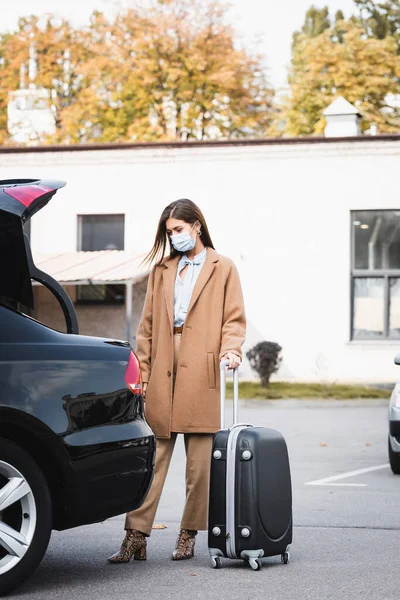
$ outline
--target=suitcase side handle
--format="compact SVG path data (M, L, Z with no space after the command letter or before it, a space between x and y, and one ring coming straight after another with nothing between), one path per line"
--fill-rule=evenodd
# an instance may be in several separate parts
M224 429L225 421L225 412L226 390L226 369L229 365L229 360L222 360L220 363L220 425L221 429ZM238 367L233 370L233 423L234 425L238 423L238 406L239 392L238 371Z

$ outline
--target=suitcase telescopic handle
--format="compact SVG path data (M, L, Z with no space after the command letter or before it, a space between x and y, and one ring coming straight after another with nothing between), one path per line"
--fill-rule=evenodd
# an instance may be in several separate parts
M226 390L226 369L229 365L229 360L222 360L220 363L220 425L221 429L224 429L225 421L225 412ZM239 392L238 371L238 367L233 370L233 423L234 425L238 423L238 406Z

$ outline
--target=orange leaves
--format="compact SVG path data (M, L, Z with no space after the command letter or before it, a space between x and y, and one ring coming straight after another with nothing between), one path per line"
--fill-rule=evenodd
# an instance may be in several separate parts
M400 58L397 54L397 41L389 36L381 40L367 37L362 26L353 19L348 21L341 20L314 37L309 37L303 33L298 33L295 37L292 62L289 78L291 96L287 100L283 115L286 122L286 134L291 135L304 135L321 134L326 124L322 116L323 110L339 95L343 95L350 103L355 103L364 117L361 128L366 129L373 121L377 124L380 133L399 130L400 124L400 115L398 109L386 110L388 95L400 93L399 77L400 71Z
M52 142L117 142L135 140L208 138L253 135L264 135L271 120L272 91L265 78L261 59L237 48L235 33L226 23L226 6L212 0L166 0L152 3L149 7L121 11L112 21L99 12L94 12L86 28L76 29L66 22L55 24L50 18L42 29L35 17L24 20L19 30L7 38L0 35L0 58L4 56L6 63L0 65L0 77L3 88L0 92L0 123L5 116L7 91L18 89L20 63L28 60L29 44L34 39L38 56L38 74L35 84L54 90L53 110L56 117L57 131Z

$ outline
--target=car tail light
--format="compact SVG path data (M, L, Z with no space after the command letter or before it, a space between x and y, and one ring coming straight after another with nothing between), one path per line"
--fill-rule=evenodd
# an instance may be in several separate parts
M396 383L392 393L392 404L398 408L400 408L400 385Z
M142 385L141 378L139 361L135 354L131 351L129 359L124 378L126 383L132 392L132 393L137 395L142 394Z
M6 188L3 189L4 192L18 201L28 208L31 205L33 201L49 192L53 192L53 189L43 185L36 185L34 186L22 186Z

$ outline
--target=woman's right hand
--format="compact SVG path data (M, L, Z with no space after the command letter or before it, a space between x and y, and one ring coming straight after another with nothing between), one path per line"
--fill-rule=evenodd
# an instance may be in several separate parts
M147 387L148 385L147 381L145 384L144 382L142 388L142 392L144 399L145 399Z

